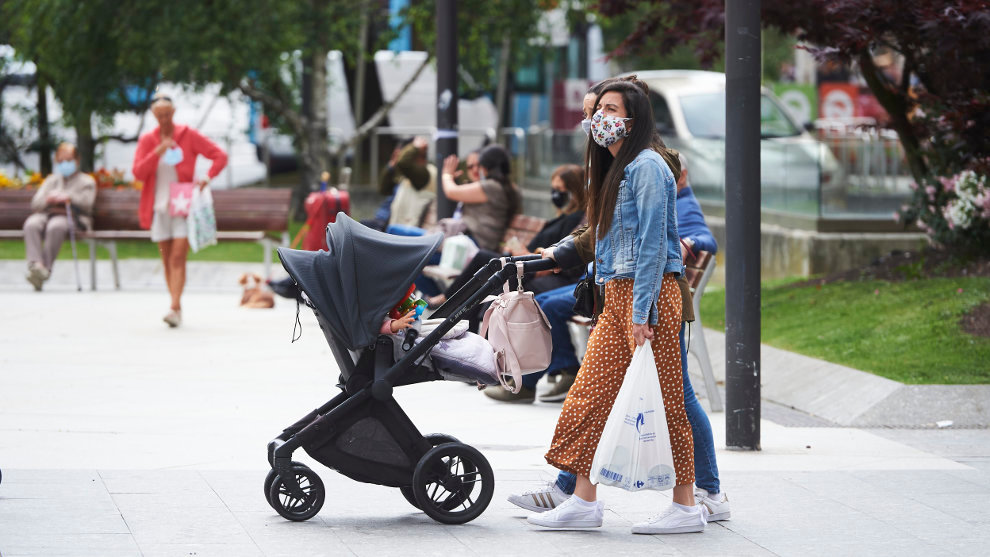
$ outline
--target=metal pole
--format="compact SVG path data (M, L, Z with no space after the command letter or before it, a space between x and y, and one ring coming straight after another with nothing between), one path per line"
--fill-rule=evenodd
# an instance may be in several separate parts
M437 0L436 6L437 96L437 127L435 147L436 151L436 163L439 171L442 167L443 161L447 156L458 152L458 89L457 60L458 56L457 45L457 4L455 0ZM455 206L444 196L442 186L438 183L437 194L437 218L451 217Z
M726 443L729 448L748 450L760 450L760 321L760 91L761 73L760 0L727 0L725 25L726 95L726 143L725 147L726 229Z

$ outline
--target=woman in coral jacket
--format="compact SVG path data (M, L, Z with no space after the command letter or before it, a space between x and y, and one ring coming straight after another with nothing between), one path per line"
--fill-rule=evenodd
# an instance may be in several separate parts
M157 95L150 108L160 126L141 136L134 159L133 170L134 177L144 183L139 206L140 227L151 230L151 239L159 245L167 285L171 298L170 310L163 319L171 327L177 327L181 322L181 298L186 278L186 260L189 247L185 218L171 215L169 209L171 183L193 182L197 156L201 155L213 162L206 177L194 181L202 190L227 164L227 153L192 127L173 124L174 106L169 96Z

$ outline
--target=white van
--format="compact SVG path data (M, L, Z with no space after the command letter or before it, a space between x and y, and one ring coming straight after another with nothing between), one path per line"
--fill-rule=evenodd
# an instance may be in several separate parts
M631 71L648 85L658 132L669 146L683 152L688 161L690 182L697 196L702 199L723 200L725 188L725 77L724 73L690 70ZM799 125L779 100L768 89L762 88L760 102L762 203L764 207L818 216L821 197L831 190L843 187L844 177L840 164L827 146L815 138Z

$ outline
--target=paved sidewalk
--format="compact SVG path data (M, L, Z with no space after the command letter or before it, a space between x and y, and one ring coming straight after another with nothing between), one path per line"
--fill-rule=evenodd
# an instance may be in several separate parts
M672 536L631 536L629 526L667 505L669 493L629 493L605 487L599 492L607 507L604 529L588 532L549 532L527 525L524 512L505 501L507 495L553 477L542 459L560 404L506 405L491 401L467 385L442 382L399 388L396 397L423 432L447 432L482 450L496 471L497 486L492 504L480 518L463 526L441 526L410 506L395 489L356 483L312 462L301 450L296 456L312 465L327 485L327 501L319 516L305 523L289 523L274 513L262 498L266 443L286 426L333 395L336 373L333 359L310 312L302 311L303 337L290 343L295 306L280 299L275 310L241 310L238 292L214 277L234 270L226 265L196 272L210 284L193 284L184 301L184 327L169 331L161 321L168 297L156 288L76 293L69 281L36 295L0 264L0 556L267 555L559 555L580 553L615 555L983 555L990 540L990 511L981 502L990 496L990 433L986 430L869 430L833 426L769 404L762 425L762 452L718 451L722 482L732 501L732 520L710 525L704 534ZM717 446L724 446L724 414L713 414Z

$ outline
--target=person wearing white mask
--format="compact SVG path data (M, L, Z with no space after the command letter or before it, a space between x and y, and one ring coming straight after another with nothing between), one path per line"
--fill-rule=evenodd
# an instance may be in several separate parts
M55 156L55 171L46 178L33 197L31 203L32 213L26 220L23 227L28 268L26 278L36 291L41 291L44 283L49 279L54 261L69 230L67 205L71 205L72 214L77 227L89 230L93 227L91 215L96 193L96 181L87 174L79 171L77 147L69 143L63 143L58 146Z
M140 136L134 159L133 175L144 184L139 206L139 224L144 229L150 229L152 241L158 244L171 301L170 309L163 319L170 327L177 327L181 322L181 296L184 289L186 274L186 260L189 248L184 217L172 215L169 209L172 184L193 182L197 157L201 155L213 162L205 176L194 181L202 189L227 165L227 154L208 138L190 126L172 123L175 110L171 98L158 94L152 103L151 111L160 126Z

